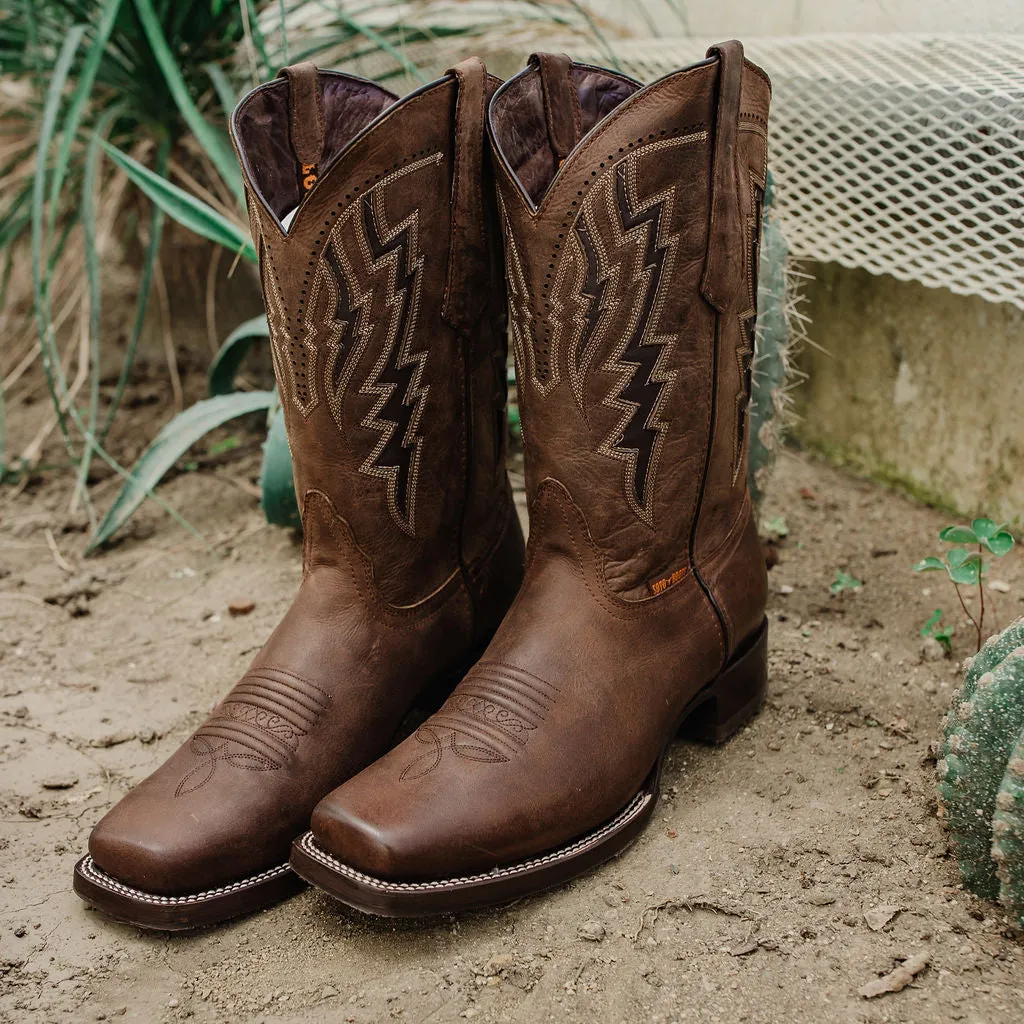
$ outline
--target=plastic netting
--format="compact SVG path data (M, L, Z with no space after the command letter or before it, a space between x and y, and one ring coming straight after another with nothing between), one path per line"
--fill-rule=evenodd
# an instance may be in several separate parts
M1024 308L1024 37L863 35L744 39L747 56L767 70L773 81L769 160L777 183L776 210L793 256L838 263ZM663 39L617 41L613 47L623 71L647 82L703 56L707 40ZM606 51L583 53L577 46L574 58L607 64Z

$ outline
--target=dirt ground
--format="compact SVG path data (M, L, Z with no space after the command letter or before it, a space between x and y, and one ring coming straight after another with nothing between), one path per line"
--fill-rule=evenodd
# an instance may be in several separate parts
M121 545L83 562L84 535L67 521L67 479L0 497L0 1021L382 1022L562 1022L1019 1022L1024 1012L1024 950L999 908L963 893L936 816L930 748L957 678L956 660L923 660L918 628L934 607L956 605L937 578L914 576L909 564L938 547L933 537L947 517L790 452L778 466L764 517L784 516L790 530L772 574L770 702L758 719L721 750L678 743L667 766L663 802L647 833L618 860L567 887L493 912L398 925L361 917L310 890L276 909L217 929L169 937L111 923L83 906L70 890L72 867L100 814L177 746L239 674L285 608L299 580L300 547L292 535L263 525L249 481L258 469L253 455L169 480L162 493L204 533L207 550L151 504L142 510ZM1002 625L1024 612L1024 557L1018 549L997 568L1009 590L991 595ZM929 964L904 991L867 1000L857 990L917 953ZM863 588L833 597L828 587L839 567L863 581ZM236 598L255 601L252 614L231 618L226 608ZM969 630L957 627L955 659L970 653Z

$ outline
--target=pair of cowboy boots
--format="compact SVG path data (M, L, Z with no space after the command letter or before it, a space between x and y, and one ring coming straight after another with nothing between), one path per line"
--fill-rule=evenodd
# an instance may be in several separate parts
M708 59L644 87L620 74L543 53L503 86L475 58L401 100L369 81L300 64L246 96L234 113L232 128L244 174L304 530L304 577L292 607L241 680L183 747L101 820L75 873L76 892L113 917L165 930L211 923L277 902L307 880L356 908L383 915L414 916L500 903L561 882L622 851L653 814L665 749L677 732L719 743L758 710L766 683L765 571L746 481L747 417L753 352L760 203L765 185L769 82L732 41L710 49ZM505 468L506 293L523 426L530 537L525 553ZM396 746L400 725L415 708L438 709Z

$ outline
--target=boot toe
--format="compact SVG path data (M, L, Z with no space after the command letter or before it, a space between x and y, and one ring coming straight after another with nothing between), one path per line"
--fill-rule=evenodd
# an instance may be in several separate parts
M89 853L97 867L116 881L144 892L165 895L185 895L190 888L182 882L193 874L192 863L195 859L195 853L180 834L176 835L164 827L161 820L147 819L117 804L97 825L89 837Z
M310 826L314 836L321 847L349 866L371 876L390 879L407 877L416 860L409 834L400 824L387 822L384 815L364 812L348 801L344 792L336 791L319 803L312 813Z

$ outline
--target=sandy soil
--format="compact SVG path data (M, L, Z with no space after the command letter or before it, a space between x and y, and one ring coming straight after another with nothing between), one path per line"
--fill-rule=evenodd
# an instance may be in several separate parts
M87 910L70 891L71 868L100 814L172 751L236 677L282 612L298 582L300 549L289 533L263 526L247 481L257 471L253 456L171 480L163 492L207 537L206 551L152 505L141 511L126 541L97 559L80 560L84 538L67 519L67 480L0 498L0 1021L91 1021L442 1022L477 1021L1020 1022L1024 1003L1024 952L999 908L964 894L936 817L930 748L958 675L954 660L923 661L918 627L934 607L956 604L937 582L911 574L910 563L933 550L944 516L789 453L776 474L765 516L784 515L790 531L771 576L771 691L764 714L721 750L679 743L668 764L664 801L646 835L621 858L567 888L493 912L408 925L377 922L351 913L312 891L261 915L207 932L175 937L140 933ZM1016 551L998 569L1010 592L992 595L1003 624L1024 611L1024 557ZM867 1001L860 987L919 953L929 964L904 991ZM865 582L861 590L832 597L828 586L840 566ZM253 613L234 619L226 608L235 599L253 599ZM955 655L969 654L969 631L959 628Z

